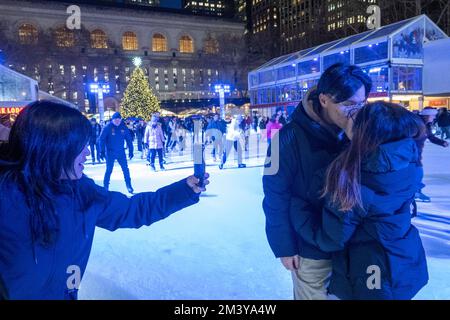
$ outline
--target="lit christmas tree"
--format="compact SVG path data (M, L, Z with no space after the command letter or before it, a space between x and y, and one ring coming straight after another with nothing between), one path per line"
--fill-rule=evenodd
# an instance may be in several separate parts
M160 102L150 87L143 71L140 67L141 60L139 58L135 58L134 63L136 67L134 70L129 83L124 94L121 105L121 111L124 118L134 117L138 118L142 118L148 122L151 118L152 113L160 112Z

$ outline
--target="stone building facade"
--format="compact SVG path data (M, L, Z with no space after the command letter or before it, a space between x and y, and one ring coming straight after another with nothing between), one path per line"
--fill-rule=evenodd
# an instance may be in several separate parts
M108 82L111 89L105 100L105 108L117 110L134 67L132 60L135 56L142 58L142 64L151 86L165 104L170 108L172 102L180 102L207 105L209 100L217 98L213 84L224 83L232 86L231 98L243 98L246 94L246 72L241 63L245 48L243 41L244 27L242 23L217 17L206 17L191 15L173 10L160 11L149 8L125 8L79 3L81 28L76 30L67 29L66 23L71 14L67 9L74 1L65 3L40 1L3 0L0 4L0 45L6 65L38 81L40 89L77 105L81 111L93 113L96 97L89 92L89 84L95 82Z

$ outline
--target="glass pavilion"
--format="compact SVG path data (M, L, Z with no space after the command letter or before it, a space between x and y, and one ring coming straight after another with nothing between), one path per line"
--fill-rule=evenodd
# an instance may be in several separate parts
M443 39L448 37L438 26L425 15L421 15L373 30L351 36L273 59L248 74L248 82L251 104L251 108L266 116L272 115L277 107L283 107L290 113L310 88L316 84L321 74L326 68L335 63L340 62L359 65L370 75L373 81L373 86L368 100L383 99L401 103L411 109L417 109L423 106L424 100L422 86L422 79L424 64L424 44L428 42Z

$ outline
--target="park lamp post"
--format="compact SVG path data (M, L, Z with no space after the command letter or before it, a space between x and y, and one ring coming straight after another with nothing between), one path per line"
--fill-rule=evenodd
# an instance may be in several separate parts
M90 84L90 91L91 93L95 93L97 94L98 102L98 109L100 120L100 121L104 121L104 109L103 94L107 94L110 92L110 88L109 84L99 83L92 83L94 84Z
M220 104L221 116L222 119L225 119L225 93L230 93L230 87L231 86L227 85L217 84L219 85L215 85L215 92L218 93L219 93Z

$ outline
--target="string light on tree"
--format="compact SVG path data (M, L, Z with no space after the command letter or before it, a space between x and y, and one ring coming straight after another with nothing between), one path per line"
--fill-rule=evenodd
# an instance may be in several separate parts
M160 112L160 102L150 86L142 68L140 67L142 64L142 59L138 57L133 59L133 64L136 66L133 72L129 83L125 91L123 99L121 104L123 116L126 118L132 117L141 118L147 121L151 120L151 115L156 112Z

